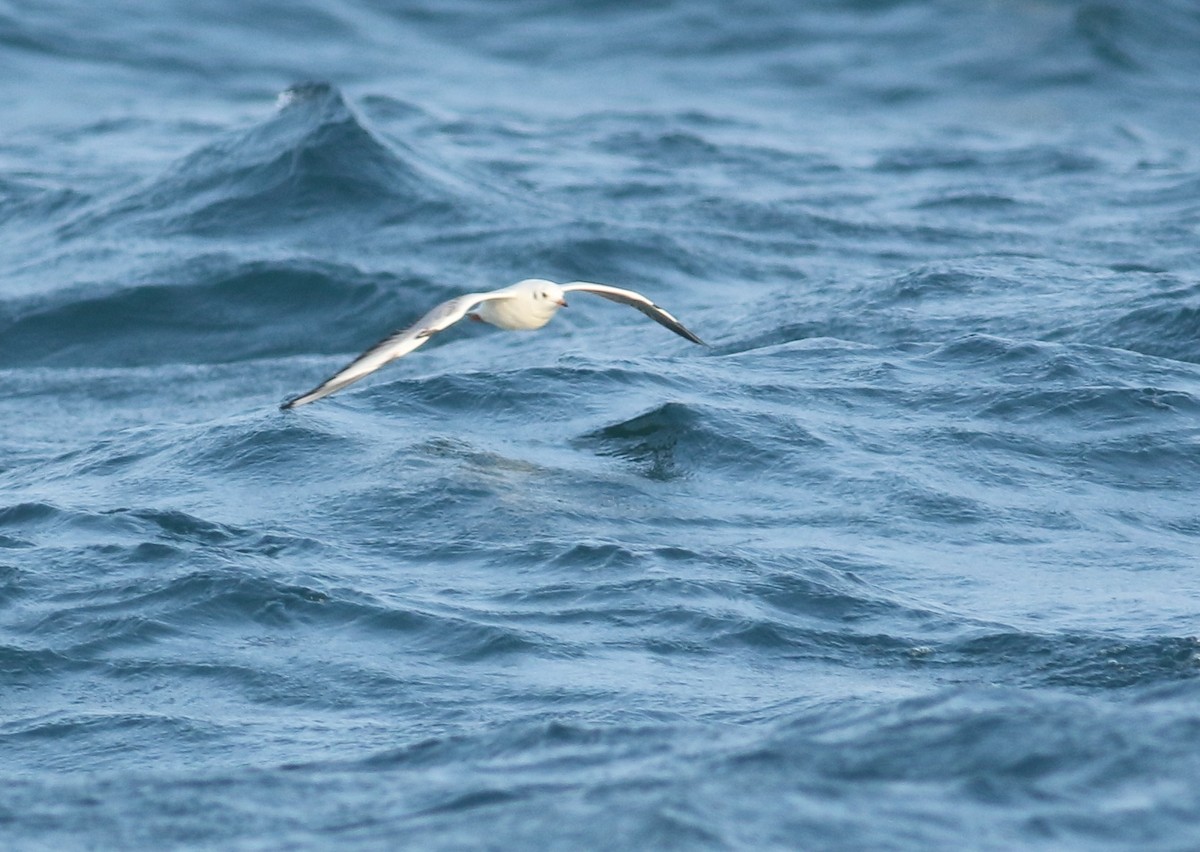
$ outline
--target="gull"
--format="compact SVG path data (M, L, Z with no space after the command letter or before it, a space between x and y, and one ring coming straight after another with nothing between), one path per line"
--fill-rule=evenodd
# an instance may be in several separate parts
M633 307L670 330L696 344L707 345L668 312L638 292L590 282L572 282L560 285L546 279L526 279L504 288L484 293L470 293L450 299L436 306L412 325L385 338L317 387L282 404L281 409L291 409L320 399L349 385L423 345L432 336L466 317L508 330L536 330L546 325L562 307L567 307L566 294L570 292L588 292Z

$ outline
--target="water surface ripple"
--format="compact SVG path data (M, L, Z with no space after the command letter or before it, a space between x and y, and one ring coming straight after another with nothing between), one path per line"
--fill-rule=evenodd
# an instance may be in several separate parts
M0 381L0 824L6 848L209 848L1186 849L1200 846L1200 637L1195 569L1200 552L1200 14L1192 2L951 5L933 0L719 3L298 3L145 4L121 1L0 7ZM539 335L503 334L468 323L339 395L290 413L276 407L444 298L533 276L600 281L647 292L713 345L696 348L625 308L581 294Z

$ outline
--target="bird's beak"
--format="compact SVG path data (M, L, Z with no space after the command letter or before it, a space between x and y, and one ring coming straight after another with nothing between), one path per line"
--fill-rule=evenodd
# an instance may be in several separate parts
M558 306L563 307L567 307L568 305L567 301L564 299L559 299L557 302Z

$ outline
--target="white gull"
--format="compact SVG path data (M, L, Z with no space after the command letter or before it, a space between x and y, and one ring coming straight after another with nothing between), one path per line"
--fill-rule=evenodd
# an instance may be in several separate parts
M315 401L359 380L390 362L415 350L431 337L467 316L507 330L536 330L547 324L561 307L566 307L566 293L578 291L592 293L635 308L670 330L694 343L705 343L668 312L637 292L589 282L573 282L561 285L542 279L526 279L508 287L489 292L465 294L439 304L412 325L385 338L317 387L284 403L280 408L289 409Z

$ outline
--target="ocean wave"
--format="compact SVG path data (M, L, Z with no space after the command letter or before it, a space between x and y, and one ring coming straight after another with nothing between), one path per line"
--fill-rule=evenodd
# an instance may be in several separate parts
M59 186L40 181L22 180L0 177L0 225L11 227L16 221L28 225L61 215L88 202L90 197L69 187Z
M25 502L0 508L0 529L11 529L29 541L42 546L52 543L63 548L79 544L103 548L139 547L145 545L164 545L172 552L178 553L193 547L228 549L233 552L274 556L282 549L300 542L263 531L212 522L178 510L164 509L115 508L98 511L76 509L45 502ZM140 554L135 554L131 561L135 562Z
M1013 659L1025 660L1018 680L1032 687L1059 687L1077 690L1146 688L1200 679L1200 641L1195 637L1154 637L1124 638L1073 634L1043 635L1024 633L990 633L930 649L920 662L936 666L953 661L952 665L1008 667Z
M371 273L349 266L309 260L236 262L230 259L200 256L179 269L163 270L160 280L81 293L73 290L3 302L6 324L0 337L0 362L13 365L159 366L169 363L216 363L274 357L299 351L346 352L363 347L425 311L428 304L451 294L447 286L417 279L401 279L390 273ZM362 317L377 317L374 333L363 328ZM406 298L419 289L419 298Z
M1099 161L1075 149L1043 147L992 150L984 149L962 149L941 146L928 149L908 149L886 152L876 161L875 168L882 172L903 172L932 170L969 172L977 180L992 175L1005 175L1019 174L1031 177L1092 171L1098 168Z
M781 459L777 448L760 440L751 440L750 435L763 433L762 426L755 423L763 415L668 402L635 417L611 424L576 438L575 445L588 448L601 455L616 457L633 464L645 477L657 480L667 480L696 475L701 470L731 472L744 469L767 470ZM798 427L791 430L791 447L814 447L821 442Z
M1088 329L1085 333L1089 338L1150 355L1200 364L1200 286L1182 287L1140 298L1130 310L1125 311L1099 328Z
M478 189L468 195L433 158L398 140L381 138L346 102L339 91L326 83L296 85L280 95L278 112L253 128L229 133L220 140L187 155L149 185L72 220L61 229L64 238L108 227L136 225L140 230L213 237L291 229L307 230L323 240L350 236L366 228L408 221L429 228L448 224L480 216Z
M1036 696L1003 689L960 689L899 703L884 710L827 714L808 713L778 724L774 732L725 764L740 774L756 766L764 775L781 779L788 764L805 768L799 774L810 780L853 780L902 799L904 784L949 785L953 797L969 809L969 802L1023 801L1045 797L1068 801L1102 779L1106 788L1134 787L1151 767L1138 756L1147 746L1163 756L1167 741L1178 742L1186 724L1162 739L1149 730L1136 731L1129 725L1135 718L1152 728L1171 727L1137 707L1122 711L1095 705L1075 697ZM1090 721L1085 727L1069 721L1081 713ZM1142 768L1130 773L1130 762ZM1003 820L1006 808L995 812Z

